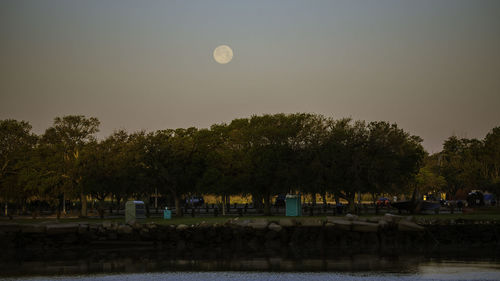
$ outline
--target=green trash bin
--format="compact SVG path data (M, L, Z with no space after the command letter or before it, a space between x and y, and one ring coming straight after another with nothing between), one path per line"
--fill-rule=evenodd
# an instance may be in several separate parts
M296 195L288 194L285 199L286 209L286 216L301 216L302 214L301 202L301 198L300 194Z

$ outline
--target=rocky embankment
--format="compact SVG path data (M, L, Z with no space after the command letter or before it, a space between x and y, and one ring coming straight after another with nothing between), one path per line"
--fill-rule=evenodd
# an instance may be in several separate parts
M62 250L123 249L139 249L149 248L168 253L173 257L214 258L232 256L278 255L282 254L300 256L326 256L338 253L359 253L421 251L431 248L440 247L458 248L474 246L495 249L500 245L500 223L483 223L479 224L463 221L433 223L429 221L424 224L415 222L409 217L402 217L388 214L380 217L361 218L351 215L343 217L329 217L325 220L309 219L296 220L288 218L273 220L260 219L250 220L239 218L229 220L223 224L208 224L203 222L196 225L135 224L131 225L110 223L96 224L81 223L77 224L68 223L60 224L0 224L0 245L3 258L7 258L9 253L27 252L32 255L45 254Z

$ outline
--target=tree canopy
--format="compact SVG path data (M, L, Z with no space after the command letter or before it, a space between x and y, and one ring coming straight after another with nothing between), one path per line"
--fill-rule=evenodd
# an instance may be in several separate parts
M454 195L460 189L487 189L498 193L500 189L500 127L496 127L482 140L451 137L445 141L443 152L428 156L421 145L422 139L405 131L394 124L382 121L369 122L353 120L349 118L335 119L315 114L297 113L293 114L268 114L235 119L228 123L215 124L206 129L183 128L131 133L120 130L101 140L95 139L100 123L97 118L74 115L55 118L52 126L39 136L32 133L30 123L9 119L0 121L0 200L25 204L30 200L45 200L59 209L65 198L81 201L81 215L85 217L88 195L101 202L111 197L117 204L129 198L148 199L156 190L180 211L183 199L196 194L213 194L224 198L230 195L251 195L256 205L269 215L273 196L287 193L330 194L348 201L353 207L356 193L368 193L373 195L409 193L410 187L417 185L423 191L444 191Z

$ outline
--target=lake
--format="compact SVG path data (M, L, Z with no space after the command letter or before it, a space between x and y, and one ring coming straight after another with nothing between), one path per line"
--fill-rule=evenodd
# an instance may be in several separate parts
M500 264L480 263L446 262L444 263L428 263L420 265L415 272L408 273L394 272L282 272L250 272L246 271L240 272L231 271L199 272L168 272L146 273L114 274L81 275L63 276L35 277L27 277L3 279L1 280L82 280L80 281L95 280L111 281L120 280L174 280L179 281L216 280L223 281L228 280L257 281L264 280L268 281L279 280L299 281L328 280L400 280L500 280Z
M444 256L416 256L406 255L395 256L361 255L345 256L332 259L295 259L276 257L268 257L224 260L208 260L166 259L160 255L124 257L104 255L106 256L94 256L89 259L49 260L44 261L36 260L16 260L4 262L0 265L0 280L110 280L173 280L186 281L209 280L242 280L246 281L261 280L288 280L292 281L333 280L500 280L500 263L496 257L490 256L483 258L477 256L455 259Z

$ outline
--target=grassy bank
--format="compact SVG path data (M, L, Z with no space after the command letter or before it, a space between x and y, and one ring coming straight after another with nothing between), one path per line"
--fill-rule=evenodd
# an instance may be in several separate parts
M500 222L500 208L486 208L482 209L478 209L463 213L447 214L427 214L413 215L418 220L455 220L478 221L483 221ZM0 223L25 223L29 224L38 223L82 223L99 224L104 222L119 223L124 222L124 218L106 218L102 219L94 217L84 218L63 218L59 219L53 218L39 218L35 219L28 217L19 217L11 220L2 216L0 219ZM221 224L226 222L227 220L237 218L234 216L203 217L191 217L188 215L179 218L175 217L169 220L165 220L161 218L149 218L145 220L146 223L169 224L177 225L178 224L195 225L203 222L210 224ZM285 216L244 216L239 218L239 220L265 219L272 220L278 220L281 218L285 218ZM325 215L319 216L304 216L294 218L299 221L311 219L326 219ZM371 217L376 215L361 215L361 217ZM381 210L379 216L384 215L385 210ZM403 216L411 216L408 214L403 214Z

